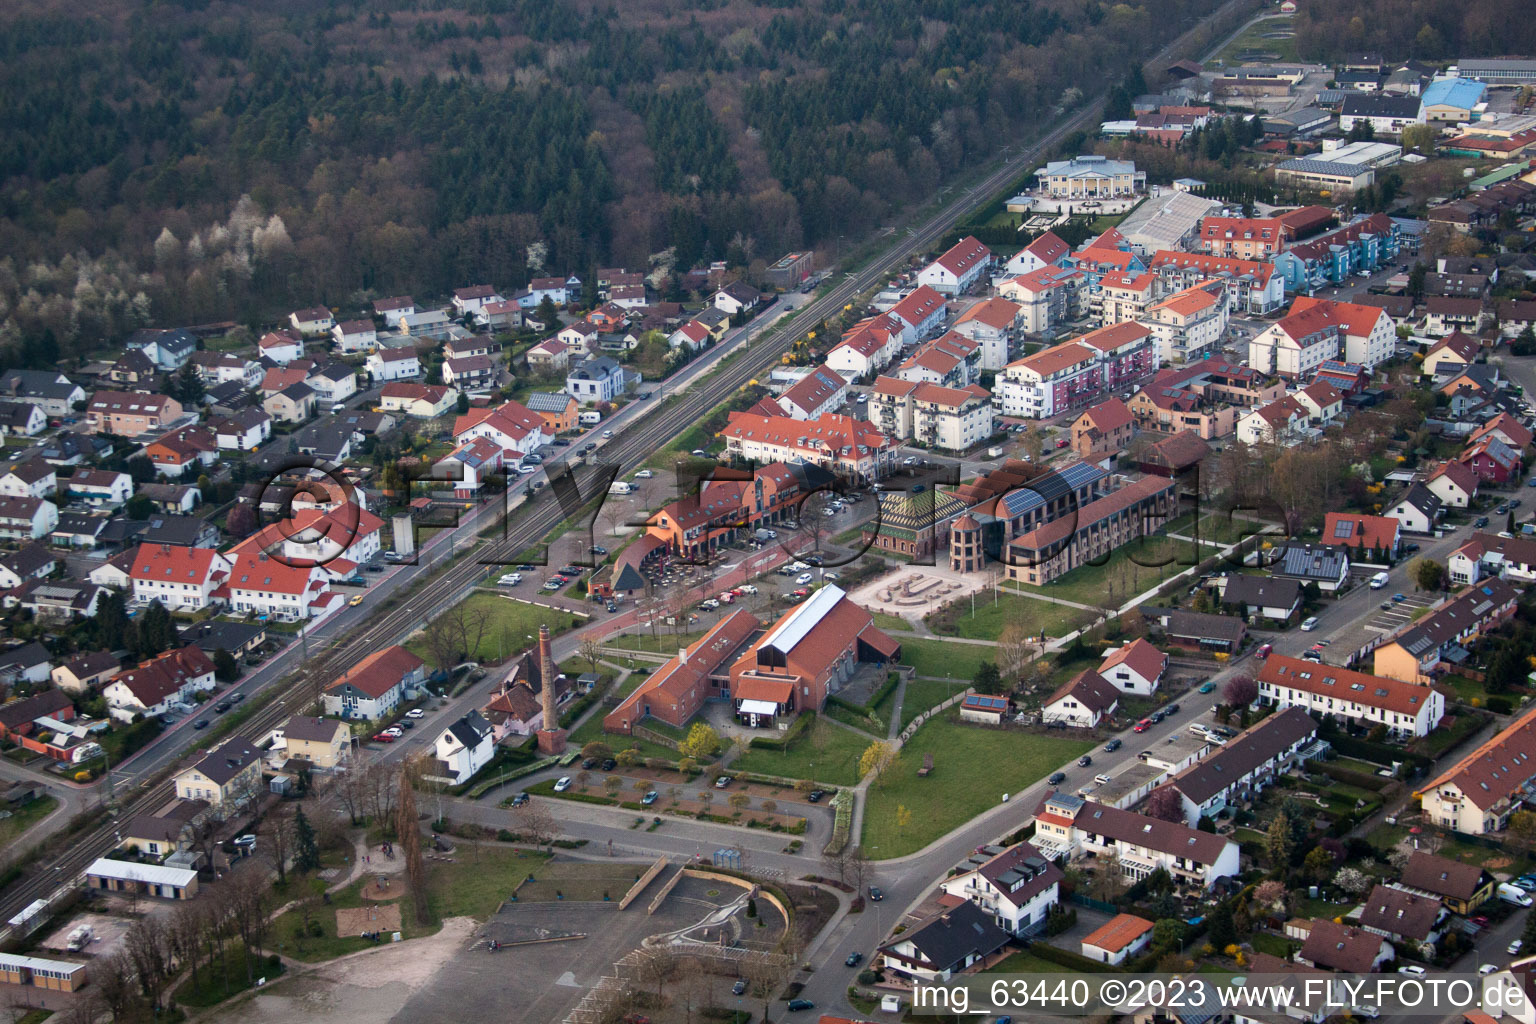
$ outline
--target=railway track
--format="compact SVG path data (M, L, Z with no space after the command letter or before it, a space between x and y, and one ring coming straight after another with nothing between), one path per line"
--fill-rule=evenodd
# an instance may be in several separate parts
M367 654L398 642L424 622L426 611L449 608L467 594L485 572L485 562L508 561L538 542L569 515L548 488L509 524L504 537L480 539L471 557L459 559L410 589L398 605L375 614L359 629L325 644L319 653L305 661L296 680L253 713L233 734L253 741L265 735L294 712L286 705L296 698L307 700L313 680L332 678ZM1096 101L1002 162L981 180L966 187L956 200L904 234L899 232L887 249L858 272L847 274L831 291L798 310L799 323L810 325L839 313L855 296L874 287L913 254L926 251L963 217L998 192L1065 137L1091 123L1099 109ZM805 331L781 331L704 377L678 400L631 426L598 450L604 463L618 463L623 474L639 468L645 460L781 357ZM140 783L121 801L116 817L108 817L72 842L70 847L0 893L0 920L8 919L26 905L74 883L87 865L119 845L120 823L154 809L175 796L169 781ZM583 495L601 473L599 467L583 465L571 469ZM1197 27L1164 48L1151 61L1162 61L1186 43ZM1243 0L1233 0L1222 12Z

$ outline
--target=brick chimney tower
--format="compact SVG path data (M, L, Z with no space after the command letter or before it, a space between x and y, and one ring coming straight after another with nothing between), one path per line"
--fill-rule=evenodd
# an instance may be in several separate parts
M566 732L560 729L557 705L556 682L558 671L553 660L550 632L548 625L539 625L538 651L541 685L542 727L537 734L537 745L541 754L547 756L562 753L566 745Z

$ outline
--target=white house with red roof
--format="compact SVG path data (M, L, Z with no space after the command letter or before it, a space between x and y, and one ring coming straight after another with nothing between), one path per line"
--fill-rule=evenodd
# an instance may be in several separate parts
M1329 305L1312 305L1298 310L1295 303L1290 313L1255 337L1250 344L1249 365L1259 372L1297 379L1310 377L1323 362L1340 358L1342 348L1340 320Z
M173 710L176 704L190 705L198 691L211 691L216 685L214 665L208 655L194 644L167 652L130 670L117 674L102 692L112 718L127 722L141 716L146 718Z
M1431 473L1425 482L1430 491L1440 498L1443 504L1450 507L1467 508L1476 497L1479 481L1477 474L1469 467L1458 461L1448 461Z
M992 254L990 249L971 235L962 239L917 274L917 281L920 286L926 286L943 295L954 296L963 294L982 278L992 261Z
M1531 445L1534 433L1507 412L1501 412L1471 434L1468 438L1468 443L1476 443L1487 437L1497 437L1519 453Z
M1041 703L1041 721L1074 728L1096 728L1105 717L1115 714L1119 701L1119 690L1092 669L1086 669L1069 680Z
M951 333L960 335L976 342L979 348L978 369L999 371L1006 365L1017 346L1020 333L1023 329L1022 311L1019 305L1003 297L992 297L974 305L958 318L954 324Z
M351 501L327 506L301 505L294 508L289 518L269 525L231 550L228 554L234 556L254 552L276 554L297 566L323 566L335 576L343 577L353 574L359 566L372 560L381 553L383 519Z
M1123 693L1144 696L1155 693L1166 673L1168 661L1167 655L1145 640L1139 638L1106 656L1098 669L1098 674Z
M810 420L819 417L822 413L835 411L843 405L847 398L848 381L827 366L823 365L813 369L779 396L777 400L779 407L791 418L799 420Z
M1390 316L1381 307L1301 296L1296 296L1289 311L1294 314L1320 308L1338 324L1341 356L1345 362L1362 366L1369 371L1393 356L1397 341L1396 327Z
M881 371L893 363L903 347L903 339L911 330L898 318L889 314L883 314L858 324L843 335L843 339L826 354L824 364L845 378L851 380Z
M455 388L444 385L427 385L412 381L395 381L384 385L380 393L380 409L385 412L393 412L416 418L428 419L446 415L455 407L459 394Z
M1281 308L1284 302L1284 277L1268 262L1164 249L1154 254L1149 268L1167 291L1176 291L1195 286L1206 280L1219 279L1226 281L1230 312L1262 316Z
M493 285L475 285L454 290L452 304L458 317L479 313L488 303L504 301L504 297L498 293Z
M707 327L695 320L689 320L674 331L666 338L670 347L674 349L685 347L692 352L696 352L702 349L708 342L711 336Z
M433 480L451 481L454 497L474 498L486 480L502 470L505 464L505 451L498 442L479 436L469 436L460 444L432 466Z
M1310 385L1295 392L1291 395L1308 410L1313 425L1323 427L1329 425L1342 416L1344 397L1341 392L1323 380L1314 380Z
M957 388L969 385L980 375L980 344L951 330L919 346L897 369L894 375L903 380Z
M259 355L276 363L282 365L303 357L304 349L301 335L297 330L283 329L270 332L262 336L257 343ZM334 324L326 327L326 332Z
M212 549L160 544L140 544L133 556L129 573L133 604L146 604L158 599L168 610L200 610L214 603L214 593L227 577L232 564L227 557Z
M1287 444L1302 436L1306 431L1310 419L1309 410L1293 397L1288 395L1276 401L1253 409L1238 420L1236 434L1246 444L1276 443Z
M375 313L383 317L387 327L398 327L402 317L417 313L417 307L412 296L397 296L374 301L374 307Z
M313 307L294 311L290 314L289 319L292 329L307 337L317 337L327 333L335 326L336 322L331 311L325 307Z
M414 346L407 345L399 347L383 347L370 354L365 363L365 367L375 382L384 382L413 379L422 376L422 370Z
M230 552L235 556L224 583L213 592L212 599L224 601L236 614L254 613L283 621L296 622L325 618L345 605L345 597L329 590L329 572L318 565L290 564L289 560L252 547Z
M456 418L453 429L454 439L457 445L474 438L486 438L499 446L504 453L515 452L522 455L554 440L543 418L515 400L510 400L498 407L474 409Z
M557 337L551 337L528 349L525 355L530 367L536 370L546 372L563 372L569 366L571 346Z
M1006 262L1004 266L1004 276L1012 278L1044 267L1055 266L1062 266L1072 253L1071 247L1063 240L1050 231L1046 231L1027 245Z
M388 714L422 684L426 675L423 661L401 646L391 646L369 655L326 687L322 697L326 714L349 719L377 720Z
M938 332L946 322L947 312L944 296L931 287L921 285L886 312L903 326L901 342L903 346L916 343Z
M975 384L960 388L950 388L931 383L880 376L869 391L869 416L884 435L901 440L916 439L930 446L955 451L964 451L994 434L994 412L989 391Z

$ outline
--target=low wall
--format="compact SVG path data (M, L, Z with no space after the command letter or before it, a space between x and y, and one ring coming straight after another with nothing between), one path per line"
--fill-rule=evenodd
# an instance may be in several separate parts
M619 903L619 908L622 912L631 904L666 866L667 858L662 855L632 886Z

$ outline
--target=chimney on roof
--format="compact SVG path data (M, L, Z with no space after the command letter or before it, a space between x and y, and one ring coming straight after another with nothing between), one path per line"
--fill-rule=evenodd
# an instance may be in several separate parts
M558 729L558 717L556 711L556 697L555 692L556 670L553 660L550 631L548 625L540 625L538 644L540 664L541 690L541 700L543 716L543 729L548 730Z
M678 658L681 665L686 665L688 660L688 649L685 647L679 647Z

